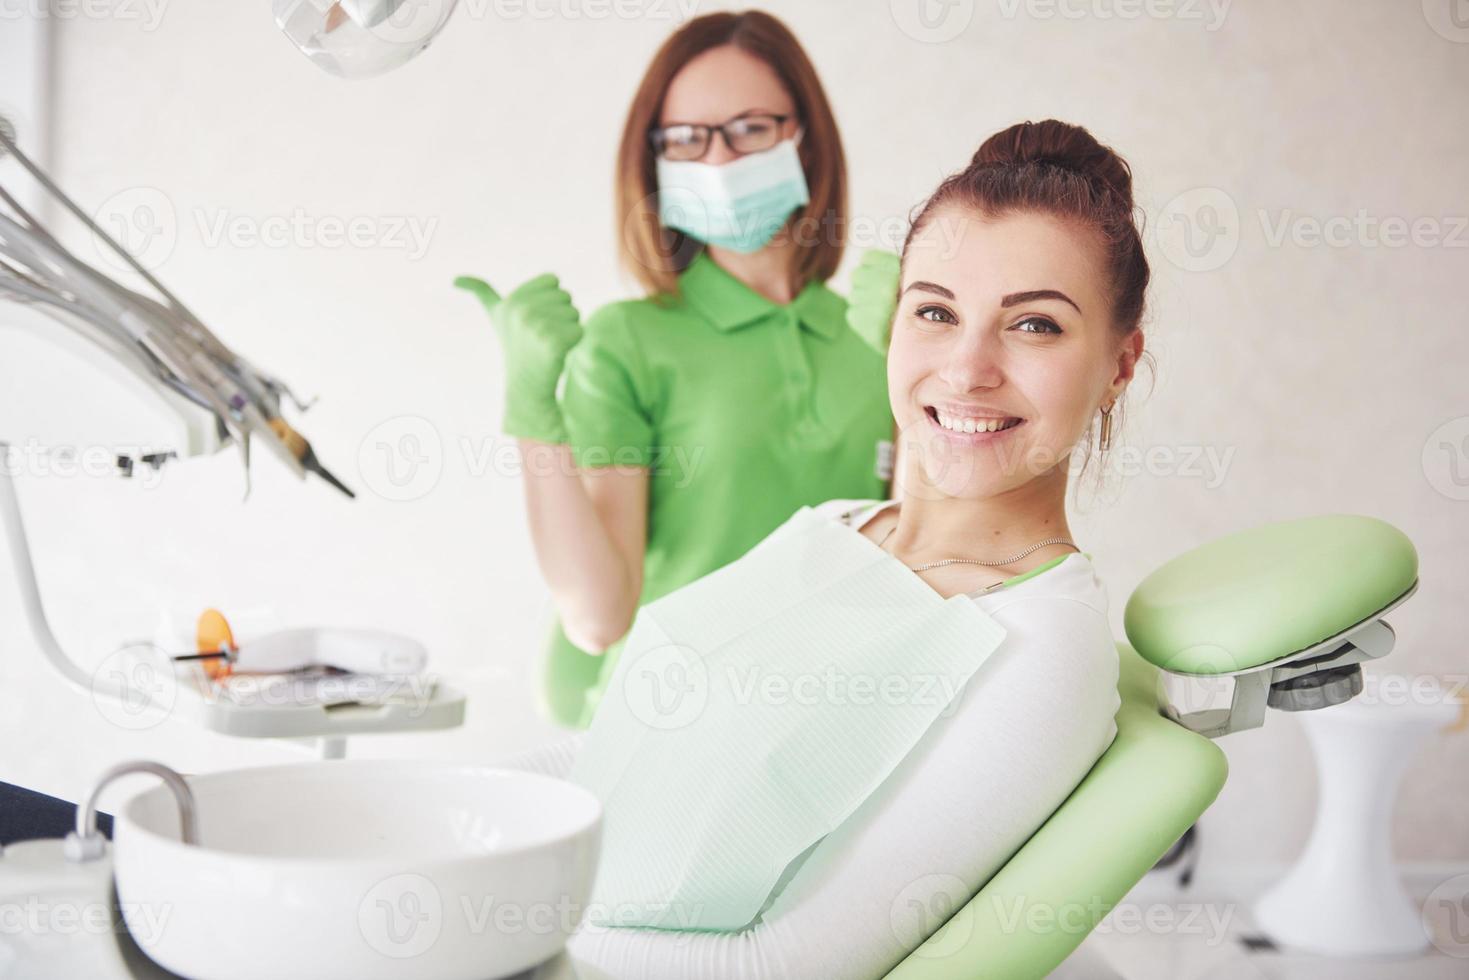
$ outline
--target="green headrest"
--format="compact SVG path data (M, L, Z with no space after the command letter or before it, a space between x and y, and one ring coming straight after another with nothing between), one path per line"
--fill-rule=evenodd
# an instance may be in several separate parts
M1219 538L1174 558L1147 577L1132 594L1125 609L1124 628L1131 645L1151 663L1177 674L1217 674L1261 666L1316 644L1374 616L1411 589L1417 578L1417 553L1411 541L1393 525L1372 517L1336 514L1272 523Z

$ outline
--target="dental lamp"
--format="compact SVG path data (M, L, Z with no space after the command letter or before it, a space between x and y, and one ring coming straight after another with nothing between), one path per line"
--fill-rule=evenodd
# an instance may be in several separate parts
M422 52L444 27L455 8L458 0L273 0L274 21L296 47L321 69L343 78L358 79L379 75L398 67Z

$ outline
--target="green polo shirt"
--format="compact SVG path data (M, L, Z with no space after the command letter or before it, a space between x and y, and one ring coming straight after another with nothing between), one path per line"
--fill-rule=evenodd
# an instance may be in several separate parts
M568 357L560 400L574 454L580 466L641 465L650 469L647 547L640 604L649 602L738 558L800 508L835 498L880 499L887 495L893 423L888 400L885 361L845 324L846 301L819 282L809 282L789 304L779 305L757 294L702 252L679 277L679 296L619 302L598 309L584 324L584 336ZM544 688L551 714L564 724L586 727L622 646L620 642L598 658L569 643L558 626L554 629Z

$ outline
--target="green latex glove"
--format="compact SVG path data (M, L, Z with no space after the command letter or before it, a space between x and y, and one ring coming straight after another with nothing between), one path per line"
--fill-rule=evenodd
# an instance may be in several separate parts
M552 443L568 443L569 437L556 398L556 388L567 354L583 334L578 313L556 276L547 272L526 282L503 298L485 281L464 275L455 279L454 286L473 292L485 307L502 343L506 365L505 396L502 430L509 435Z
M875 249L865 252L853 273L846 317L848 325L865 341L879 353L885 355L889 341L891 324L896 310L900 280L900 261L898 255L884 250Z

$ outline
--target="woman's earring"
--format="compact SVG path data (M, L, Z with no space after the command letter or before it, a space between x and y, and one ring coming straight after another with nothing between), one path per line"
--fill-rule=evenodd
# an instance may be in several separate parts
M1102 419L1100 430L1100 450L1104 452L1110 448L1112 428L1111 410L1115 405L1115 401L1113 404L1101 409Z

